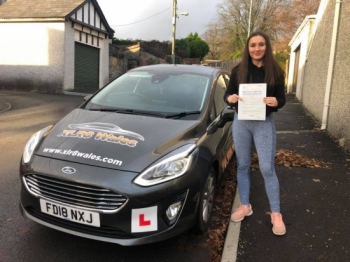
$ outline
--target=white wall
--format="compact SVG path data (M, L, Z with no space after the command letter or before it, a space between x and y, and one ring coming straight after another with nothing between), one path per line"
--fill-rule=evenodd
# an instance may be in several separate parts
M65 22L49 23L40 22L36 23L0 23L0 88L19 90L61 93L66 90L72 90L74 87L74 65L76 29L72 28L70 22ZM100 76L99 89L109 82L109 38L99 38L99 47L96 46L97 40L94 41L94 46L100 49Z
M70 22L66 22L65 27L66 28L65 33L64 50L65 56L64 54L65 59L64 66L64 73L63 90L72 90L74 87L74 67L75 49L74 51L75 45L75 40L74 42L75 34L75 29L71 28L71 24Z
M101 46L100 55L100 78L99 88L101 88L106 85L109 81L109 40L107 39L102 40L104 41L100 41Z
M30 90L34 89L41 91L46 88L48 92L59 92L63 84L64 64L64 23L0 23L0 33L1 37L0 46L0 87L17 89Z

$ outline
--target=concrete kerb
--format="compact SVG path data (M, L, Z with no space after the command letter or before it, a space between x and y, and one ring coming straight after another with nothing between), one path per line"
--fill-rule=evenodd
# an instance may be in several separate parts
M235 262L237 257L237 253L239 238L241 223L242 222L234 223L230 221L232 220L230 220L226 236L222 255L221 262ZM235 195L231 213L233 213L235 209L239 207L240 205L240 200L238 187L236 187L236 193Z
M64 94L67 95L82 96L92 95L93 94L85 93L74 92L68 91L64 91Z
M0 99L0 113L2 113L8 111L10 108L11 110L11 104L5 101Z

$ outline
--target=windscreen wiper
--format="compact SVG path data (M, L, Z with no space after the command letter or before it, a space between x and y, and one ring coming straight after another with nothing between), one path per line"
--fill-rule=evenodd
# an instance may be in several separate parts
M90 109L88 110L95 111L108 112L112 112L126 114L143 115L148 115L152 116L165 117L165 114L155 112L138 110L133 109L129 109L111 108L101 108L99 109Z
M125 109L126 113L128 113L138 115L147 115L152 116L165 117L165 114L164 113L160 113L149 111L138 110L130 109ZM123 113L124 110L120 110L121 112L119 113Z
M90 111L94 111L109 112L117 112L121 109L111 108L95 108L91 109L87 109Z
M178 117L179 118L189 115L199 114L202 112L200 111L196 110L198 111L187 111L174 114L165 116L165 118L174 118Z

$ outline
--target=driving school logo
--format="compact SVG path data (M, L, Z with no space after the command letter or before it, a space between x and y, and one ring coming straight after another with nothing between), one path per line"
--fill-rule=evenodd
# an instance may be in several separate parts
M136 139L144 141L144 137L137 133L131 131L125 130L113 124L94 122L96 123L92 123L72 124L68 125L69 129L62 132L62 133L58 134L58 137L73 137L78 138L89 139L94 137L95 140L124 145L131 147L136 147L138 142Z

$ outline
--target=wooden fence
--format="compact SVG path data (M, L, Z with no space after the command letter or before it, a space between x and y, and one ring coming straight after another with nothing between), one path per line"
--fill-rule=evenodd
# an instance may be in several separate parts
M222 68L226 70L231 71L231 69L241 61L241 59L236 59L232 60L205 60L203 64L205 64L209 66L217 67Z

